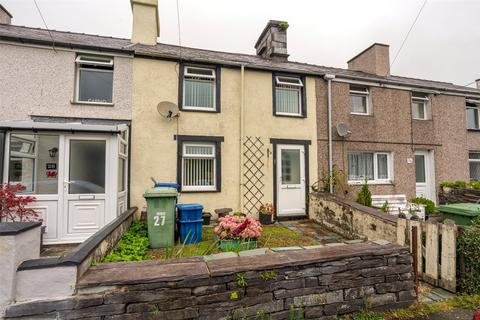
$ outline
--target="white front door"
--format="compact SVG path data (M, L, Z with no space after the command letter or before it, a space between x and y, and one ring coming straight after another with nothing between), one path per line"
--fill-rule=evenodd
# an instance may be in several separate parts
M277 214L279 217L284 216L289 216L306 215L306 190L305 167L305 147L302 145L277 145L277 162Z
M416 189L416 197L423 197L431 200L435 202L436 200L435 191L433 154L429 151L415 151L415 167Z
M65 140L65 169L63 193L64 195L64 211L62 227L63 238L73 241L80 241L84 240L104 226L105 222L106 192L108 181L108 141L106 138L85 136L68 136Z

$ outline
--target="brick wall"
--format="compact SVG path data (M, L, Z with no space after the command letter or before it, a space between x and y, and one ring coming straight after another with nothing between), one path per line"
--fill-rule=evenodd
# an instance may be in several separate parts
M107 264L91 268L79 282L76 296L54 301L39 301L9 306L6 318L24 318L98 319L255 319L261 314L271 314L273 319L290 319L290 310L294 309L297 315L302 314L305 319L335 319L335 315L355 312L365 307L366 302L375 310L384 310L407 306L413 303L415 296L411 256L406 248L390 244L364 243L337 247L326 247L315 249L206 261L201 257L165 261Z

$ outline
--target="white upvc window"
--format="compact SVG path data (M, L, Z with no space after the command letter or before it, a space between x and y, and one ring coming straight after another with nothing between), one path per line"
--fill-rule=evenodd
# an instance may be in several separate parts
M391 158L391 153L387 152L377 152L355 151L348 153L348 182L353 184L364 183L366 179L368 183L391 183L393 179L393 168Z
M304 85L300 77L275 76L275 115L298 116L302 116L302 91Z
M420 93L412 93L411 104L412 102L412 118L418 120L428 120L430 117L429 104L429 100L428 95Z
M78 55L75 61L76 63L76 79L75 102L98 104L111 104L113 95L113 73L114 65L112 57L95 56L85 55Z
M474 103L468 102L467 101L466 105L467 129L472 129L476 130L480 129L480 120L479 116L480 116L478 105Z
M216 73L215 68L208 68L192 66L184 66L183 89L183 109L191 110L212 111L216 111Z
M480 152L469 152L469 164L470 180L479 181L480 181Z
M350 113L357 115L370 115L371 111L369 91L368 87L355 85L350 85L350 92L349 90L350 98Z
M215 143L194 143L184 142L182 148L182 191L216 191L217 187L216 182L217 177L216 176L216 147Z

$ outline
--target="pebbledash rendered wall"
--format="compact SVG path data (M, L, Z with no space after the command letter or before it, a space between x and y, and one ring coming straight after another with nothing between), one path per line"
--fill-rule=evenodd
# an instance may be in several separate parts
M480 149L480 136L477 132L467 130L465 102L465 97L442 94L430 95L432 118L428 120L412 120L411 109L411 92L407 90L393 89L373 86L369 87L373 114L369 115L358 115L350 114L349 101L349 83L334 82L332 86L333 126L342 123L347 123L352 133L346 138L339 137L335 131L333 135L333 162L337 170L347 170L347 152L352 151L373 151L390 152L393 159L393 183L371 184L370 189L373 194L405 194L408 199L415 197L415 163L408 160L414 159L414 150L433 150L435 166L435 185L437 194L439 183L444 181L469 180L468 152ZM326 81L318 78L316 82L317 106L318 151L319 175L326 174L328 167L328 150L327 99ZM347 198L354 200L361 185L349 185Z
M298 318L313 319L336 319L336 315L356 312L368 306L373 310L387 310L409 306L416 300L412 260L407 248L391 244L362 243L349 245L283 252L206 261L201 257L188 258L175 260L109 264L92 267L78 282L76 295L58 300L38 301L10 306L6 312L7 319L124 319L255 319L263 316L273 319L288 319L293 311Z

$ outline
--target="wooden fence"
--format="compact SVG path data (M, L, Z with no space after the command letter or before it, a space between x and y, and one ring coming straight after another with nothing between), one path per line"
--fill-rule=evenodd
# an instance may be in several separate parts
M409 246L416 262L417 274L417 278L431 284L445 289L452 292L456 292L456 259L456 243L457 227L453 221L448 219L441 223L434 221L424 222L399 218L397 222L397 243L405 246Z

